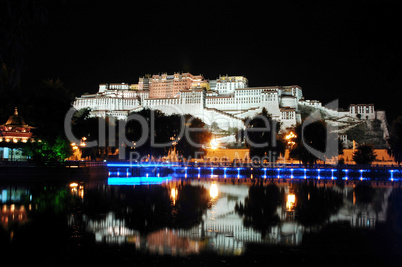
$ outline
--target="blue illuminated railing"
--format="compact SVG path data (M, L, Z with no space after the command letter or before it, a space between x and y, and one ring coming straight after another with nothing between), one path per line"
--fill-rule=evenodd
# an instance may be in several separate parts
M166 177L158 177L146 176L144 177L109 177L108 180L108 185L145 185L156 184L160 184L168 182L173 179L170 176Z
M176 164L156 163L108 163L109 177L123 178L138 177L154 177L193 178L241 178L258 178L281 179L301 179L334 180L375 180L402 181L402 169L376 168L359 169L357 168L343 168L338 166L337 168L306 168L298 166L290 167L278 167L274 168L252 167L203 166L180 166Z

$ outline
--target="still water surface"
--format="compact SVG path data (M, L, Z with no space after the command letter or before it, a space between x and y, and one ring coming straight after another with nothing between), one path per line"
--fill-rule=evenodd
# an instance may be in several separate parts
M321 243L332 249L347 250L354 249L358 255L370 252L364 249L371 249L380 255L380 250L362 243L368 238L375 245L379 239L398 253L402 228L402 192L400 187L379 187L364 183L353 185L320 184L314 181L271 183L237 184L230 181L199 179L168 179L159 184L141 185L110 185L106 182L72 183L59 185L41 184L0 184L1 223L0 242L7 248L32 250L38 244L48 251L64 254L78 247L88 247L95 251L99 248L124 249L146 255L170 255L184 257L206 253L227 256L242 256L253 246L259 247L260 254L271 248L279 247L297 251L303 249L313 253ZM361 251L354 246L364 246ZM396 259L388 259L391 263Z

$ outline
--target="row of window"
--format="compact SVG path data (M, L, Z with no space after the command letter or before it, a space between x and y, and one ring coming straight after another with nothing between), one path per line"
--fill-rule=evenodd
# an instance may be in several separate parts
M116 98L112 99L108 98L103 98L105 99L95 99L81 100L77 100L76 102L76 106L79 107L85 107L100 106L119 105L126 105L131 106L138 105L138 103L139 103L137 99L120 99Z
M255 103L260 103L260 97L258 96L254 96L256 97L242 97L232 98L234 97L228 98L207 98L207 104L236 104Z
M354 107L349 108L351 109L351 113L357 113L355 114L364 113L374 113L374 106L358 106Z
M266 94L262 95L262 100L265 101L274 101L278 98L276 98L276 94Z
M110 85L109 84L108 89L113 89L124 90L124 89L128 90L130 87L130 85L126 84L128 85Z
M281 112L281 119L284 120L290 120L295 118L295 112L293 111L284 111L286 112Z

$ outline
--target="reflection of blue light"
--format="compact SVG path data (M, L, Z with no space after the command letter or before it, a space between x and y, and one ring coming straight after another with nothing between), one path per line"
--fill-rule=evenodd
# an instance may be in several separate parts
M137 167L179 167L179 166L169 163L163 163L151 162L153 163L147 162L144 162L140 163L109 163L105 166L110 167L132 167L130 168Z
M114 177L109 177L108 180L108 185L132 185L151 184L161 184L164 182L171 180L172 178L171 176L165 177L153 177L150 176L146 177L130 177L126 178Z
M236 166L232 167L202 166L203 167L197 166L157 165L162 167L160 168L152 168L150 164L141 166L140 164L135 164L139 167L130 168L127 166L133 166L133 164L109 164L110 167L108 173L108 177L130 177L134 174L140 176L148 176L152 175L159 176L164 175L162 170L166 170L169 175L186 178L191 177L196 178L198 173L198 178L202 177L209 178L215 177L230 178L245 178L249 177L251 168L241 167ZM364 176L370 175L373 171L366 169L361 169L309 168L289 166L289 168L283 167L268 168L262 167L256 169L260 178L271 178L308 179L322 179L333 180L339 178L346 180L369 180L371 179ZM402 172L396 169L388 170L383 171L382 175L386 174L384 178L390 181L401 181L400 176ZM127 165L123 169L121 165Z
M348 169L345 169L344 171L346 174L346 176L342 179L347 180L348 180L348 175L347 177Z

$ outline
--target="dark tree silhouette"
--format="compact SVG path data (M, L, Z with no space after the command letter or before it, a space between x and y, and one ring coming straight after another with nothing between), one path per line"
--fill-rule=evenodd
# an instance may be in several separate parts
M271 184L265 186L261 184L257 184L250 187L248 196L246 197L244 203L244 207L241 203L235 205L235 210L239 215L243 216L243 222L244 226L248 227L252 227L261 233L263 238L264 238L266 234L270 232L270 228L274 225L278 224L280 220L277 214L277 207L283 203L283 195L280 191L277 185Z
M141 123L137 120L132 120L127 123L125 134L128 140L132 141L133 147L128 149L128 153L133 151L138 152L142 156L150 155L156 157L164 156L168 154L169 150L175 146L177 153L184 157L194 157L197 152L201 153L205 152L205 144L210 141L211 134L206 125L200 119L187 115L182 115L174 114L168 116L157 110L144 109L135 113L145 119L148 131L142 129ZM144 137L146 141L141 146L135 144Z
M390 149L388 151L389 154L394 157L395 160L399 165L402 161L402 116L399 116L398 118L393 121L390 134L390 138L388 141L390 145Z
M186 158L190 157L195 158L198 153L200 155L205 154L206 148L205 150L205 145L211 141L212 134L208 129L207 125L198 118L193 117L190 115L186 115L186 126L184 134L180 140L179 139L176 147L177 153Z
M353 159L356 163L357 164L371 164L376 158L376 154L375 154L373 146L371 145L361 144L363 145L359 145L357 149L354 153L353 155Z
M34 87L27 97L29 100L27 104L23 108L20 114L24 114L24 119L37 128L36 135L40 138L52 140L57 136L65 136L64 129L64 122L65 116L71 106L74 97L70 90L66 88L60 80L45 79L40 86Z
M195 225L200 223L202 220L202 215L206 212L210 198L208 191L204 187L187 185L184 185L178 188L178 198L175 205L174 205L172 214L176 215L171 218L171 226L176 226L184 228L190 228Z
M285 149L285 145L283 141L278 137L278 133L280 129L280 123L272 119L265 108L263 108L262 112L256 116L251 119L246 119L246 129L244 133L245 137L246 146L250 149L250 158L257 157L261 159L265 156L269 155L269 152L275 152L278 154L284 153Z
M302 135L302 124L297 125L295 129L295 133L297 137L294 139L295 143L293 147L290 152L290 157L301 161L305 165L312 165L316 163L317 157L309 152L304 144L307 144L312 147L324 153L326 144L326 125L324 121L316 121L304 128L304 131Z
M82 154L82 158L90 157L93 161L98 158L106 159L109 154L114 154L117 148L118 140L116 136L116 122L108 117L104 118L98 117L89 117L90 110L87 108L77 111L73 117L72 122L72 131L75 137L79 140L84 137L86 138L86 143L96 141L98 145L91 147L81 147ZM109 139L110 134L109 129L114 133L115 137L114 139L110 140ZM101 130L104 128L104 131Z
M157 185L150 185L152 186L120 187L110 191L106 189L96 188L87 191L85 199L83 210L88 213L106 213L111 211L115 212L117 216L123 219L128 227L138 230L143 234L159 230L166 227L177 228L190 228L200 223L202 219L202 215L207 211L209 199L208 191L203 187L187 185L177 187L178 197L173 205L168 187Z
M30 102L30 94L33 89L31 82L25 87L21 85L24 76L23 73L29 71L26 65L29 54L34 47L35 39L39 36L41 31L47 23L47 10L44 1L30 0L2 0L0 3L0 94L0 119L2 121L8 117L16 105L26 115L22 107L26 105Z
M342 205L343 201L342 194L336 192L330 189L318 187L311 182L308 184L306 183L298 185L295 190L297 202L296 211L296 218L302 225L307 226L311 226L320 225L328 221L328 220L332 214L336 214Z
M374 197L375 191L371 184L361 183L360 183L355 186L354 190L356 198L356 203L359 205L366 205L372 203Z

